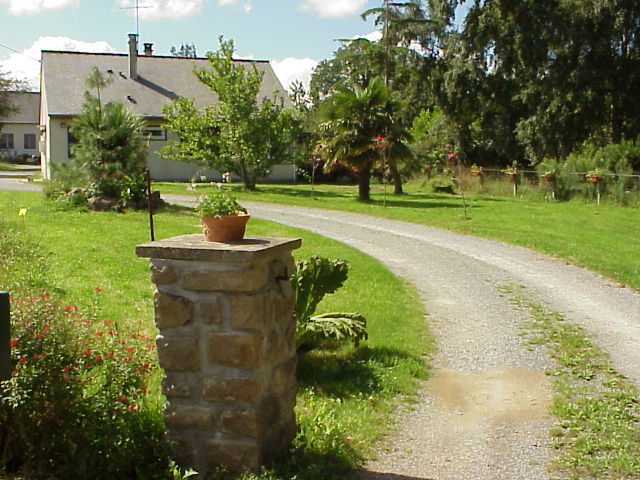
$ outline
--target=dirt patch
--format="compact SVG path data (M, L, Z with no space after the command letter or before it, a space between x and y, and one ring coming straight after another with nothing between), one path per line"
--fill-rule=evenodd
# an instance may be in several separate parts
M547 417L552 395L552 389L545 373L525 368L512 368L510 369L496 369L478 373L466 373L450 370L435 370L431 379L426 384L434 396L437 406L446 411L459 413L465 416L467 422L482 421L521 421Z

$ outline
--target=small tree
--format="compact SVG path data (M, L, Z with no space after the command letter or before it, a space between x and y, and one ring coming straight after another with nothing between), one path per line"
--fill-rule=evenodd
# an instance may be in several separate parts
M263 76L256 68L233 60L234 43L220 38L220 51L207 54L210 69L196 69L194 73L200 81L217 94L218 102L199 111L191 99L180 98L164 108L164 113L168 123L168 128L179 135L181 142L172 142L163 151L164 156L173 160L188 161L197 161L209 167L232 172L240 176L246 189L254 190L257 180L266 175L272 165L291 154L291 147L293 143L295 118L275 97L257 99Z
M100 99L85 91L85 101L80 115L74 121L70 132L78 141L72 147L72 159L86 177L93 194L111 197L115 199L138 200L144 195L144 175L146 163L146 144L143 137L143 120L126 108L122 103L112 102L102 105ZM100 72L95 69L85 83L98 89L106 87L109 83Z
M15 112L17 108L10 102L10 92L19 91L24 90L26 86L24 82L7 76L4 72L0 71L0 120L10 114ZM2 123L0 123L0 131L2 128Z
M182 43L179 49L174 46L171 47L170 52L172 56L176 57L193 58L197 58L197 53L195 44Z

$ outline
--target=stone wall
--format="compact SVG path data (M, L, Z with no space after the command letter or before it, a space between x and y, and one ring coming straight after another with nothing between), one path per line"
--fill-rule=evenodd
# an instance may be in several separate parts
M289 277L295 267L290 251L300 246L300 240L264 238L253 238L230 244L202 241L202 235L188 235L137 246L136 254L150 258L151 281L157 286L154 297L156 323L159 330L157 346L160 365L165 371L163 389L166 399L165 421L169 437L176 442L178 463L194 468L202 474L222 464L234 471L253 469L284 452L295 434L295 324L293 316L294 299Z

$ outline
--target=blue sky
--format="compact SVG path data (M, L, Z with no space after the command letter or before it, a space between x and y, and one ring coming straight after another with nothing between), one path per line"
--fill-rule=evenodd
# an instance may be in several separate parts
M199 55L218 48L218 37L222 35L234 40L238 57L270 60L282 82L286 84L294 77L306 81L311 70L318 61L330 57L339 46L337 39L367 35L375 31L372 22L365 22L359 17L362 11L381 4L381 0L139 0L140 42L154 43L154 54L168 55L172 45L179 47L181 43L195 43ZM0 0L0 69L13 76L30 78L36 84L39 63L27 57L39 59L41 49L107 52L127 52L127 33L135 33L136 23L132 7L136 0ZM9 47L20 53L14 52L4 47Z

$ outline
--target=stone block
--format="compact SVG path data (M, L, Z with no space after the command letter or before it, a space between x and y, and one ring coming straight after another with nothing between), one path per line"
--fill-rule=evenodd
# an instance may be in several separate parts
M266 341L264 347L264 359L268 362L272 362L283 357L286 352L285 349L286 345L285 345L283 336L277 329L273 328L266 335Z
M297 358L295 355L276 367L273 372L272 387L273 391L282 392L289 390L295 382L295 377L297 362Z
M164 411L164 419L165 423L168 427L187 428L193 428L202 430L206 430L212 428L215 416L213 411L208 408L189 405L182 405L178 406L172 405Z
M218 466L223 465L234 472L238 472L246 470L253 470L259 467L260 463L260 450L257 442L253 440L240 441L236 440L214 439L216 440L207 440L204 445L204 455L209 469L213 469Z
M177 281L179 276L176 268L171 265L161 261L152 260L150 264L150 270L151 280L154 284L159 285L173 283Z
M168 397L173 397L186 398L191 397L192 391L190 375L184 373L166 372L162 382L162 386L163 394Z
M183 297L168 294L156 290L154 294L155 319L158 329L175 328L185 325L193 316L193 304L190 300Z
M192 438L188 434L186 435L175 432L168 432L167 439L170 444L174 445L175 457L177 464L185 468L194 466L197 458L196 448Z
M265 296L258 294L256 295L235 295L227 297L229 309L229 327L235 329L257 329L258 326L263 323L264 310L265 306Z
M261 357L262 335L256 332L250 333L215 333L210 335L208 343L208 357L210 364L240 368L252 370L257 367Z
M219 302L215 301L208 302L203 302L198 305L198 316L201 321L205 324L210 325L220 325L222 322L222 315Z
M203 270L183 273L178 283L183 289L194 291L214 291L237 292L249 292L256 291L263 287L267 280L268 271L264 269L254 268L235 269L225 270Z
M255 408L243 408L223 411L222 422L223 427L226 432L258 439L261 434L261 427L258 423L258 417Z
M211 376L204 378L203 383L202 397L207 400L212 401L239 401L251 403L256 401L258 394L258 386L256 378L240 377L231 377Z
M156 340L157 349L160 366L165 370L186 371L196 371L200 370L200 359L199 348L197 339L190 337L172 337L168 339L160 335Z

